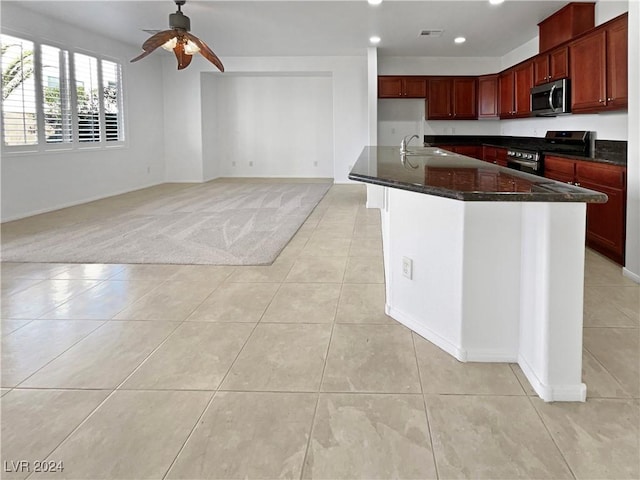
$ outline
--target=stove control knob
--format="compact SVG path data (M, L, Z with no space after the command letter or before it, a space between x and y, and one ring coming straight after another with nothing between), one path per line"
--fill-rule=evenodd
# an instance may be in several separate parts
M507 153L508 156L512 156L516 153L510 150L508 150Z
M517 152L515 156L518 158L521 158L522 157L522 153L518 152Z

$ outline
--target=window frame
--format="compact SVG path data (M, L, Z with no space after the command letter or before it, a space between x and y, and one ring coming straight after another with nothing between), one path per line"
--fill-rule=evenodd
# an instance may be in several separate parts
M38 144L24 145L5 145L4 138L0 138L0 147L3 155L11 156L48 154L59 152L69 153L73 152L102 151L112 149L119 149L128 147L128 138L127 105L125 100L126 82L125 63L122 59L88 50L70 46L58 41L29 34L15 30L3 28L2 34L22 39L34 43L34 71L37 129ZM69 100L71 107L71 142L47 142L44 126L45 118L43 103L44 97L42 80L43 75L42 66L42 45L53 47L68 52L69 86ZM91 142L79 142L78 113L75 68L75 53L92 57L96 59L98 67L98 84L100 135L99 141ZM119 98L118 107L119 139L106 141L104 97L102 83L103 78L102 69L102 61L112 62L119 66ZM4 109L0 107L0 122L4 122Z

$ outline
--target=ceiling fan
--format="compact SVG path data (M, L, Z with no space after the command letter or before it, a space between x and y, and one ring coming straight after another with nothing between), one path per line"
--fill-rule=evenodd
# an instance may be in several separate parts
M144 52L130 62L135 62L147 56L160 46L166 50L174 52L178 62L178 70L186 68L190 63L194 54L199 52L204 57L212 63L222 72L224 72L224 67L221 61L211 49L207 46L205 42L189 32L190 28L190 19L182 13L181 8L186 2L186 0L174 0L178 8L177 12L169 15L169 23L170 29L158 32L153 35L144 42L142 46Z

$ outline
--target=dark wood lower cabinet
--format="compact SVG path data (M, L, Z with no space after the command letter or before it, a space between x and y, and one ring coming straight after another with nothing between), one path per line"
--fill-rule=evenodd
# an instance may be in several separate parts
M505 167L507 166L507 149L498 147L486 146L486 145L482 147L483 151L482 160Z
M589 203L587 206L586 244L619 264L624 264L625 245L626 203L626 168L621 166L567 159L553 156L545 156L545 177L579 186L606 194L608 198L607 203L601 204Z

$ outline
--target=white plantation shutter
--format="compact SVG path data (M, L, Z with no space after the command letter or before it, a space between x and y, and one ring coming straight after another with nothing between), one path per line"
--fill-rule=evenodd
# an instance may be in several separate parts
M42 45L41 50L41 74L44 120L45 143L72 143L72 122L69 83L69 56L68 52L52 46Z
M32 145L38 144L37 107L34 68L34 46L33 42L3 34L0 38L2 55L1 59L2 73L2 110L3 144L9 146Z
M122 67L119 63L104 59L98 56L72 52L52 45L38 43L11 35L0 34L1 53L0 66L2 70L1 86L2 100L0 111L1 123L0 137L3 152L42 151L88 147L101 148L119 145L124 142L124 121Z
M103 93L103 106L105 114L105 127L106 141L118 141L123 139L121 116L122 91L121 72L120 64L102 59L101 63L102 71Z
M99 92L100 84L98 76L98 62L97 58L82 54L74 53L74 67L76 91L77 122L78 136L79 142L99 142L101 139L100 116L100 94Z

